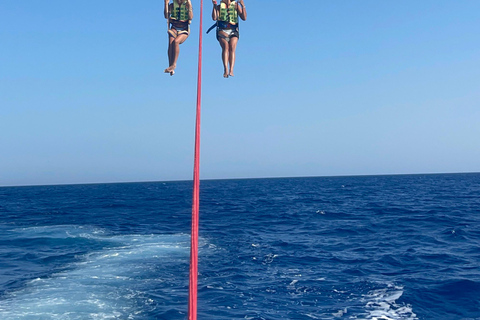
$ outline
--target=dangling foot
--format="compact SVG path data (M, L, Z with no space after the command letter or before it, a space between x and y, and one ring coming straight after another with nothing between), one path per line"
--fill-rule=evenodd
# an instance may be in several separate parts
M176 67L176 65L172 65L170 66L166 69L165 70L164 72L166 73L170 73L170 75L173 75L175 72L174 71Z
M235 76L234 75L233 70L230 70L229 75L231 77Z
M224 69L224 73L223 76L224 78L228 78L229 75L226 69Z

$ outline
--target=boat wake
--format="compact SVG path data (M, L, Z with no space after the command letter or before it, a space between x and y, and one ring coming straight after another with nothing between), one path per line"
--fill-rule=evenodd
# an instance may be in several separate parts
M188 275L189 235L107 235L102 230L75 226L53 226L12 230L11 235L28 241L43 242L55 243L60 248L63 242L71 246L74 241L90 246L91 251L76 257L78 261L67 264L62 271L23 281L24 285L17 290L5 293L0 303L0 319L53 319L71 320L76 319L147 319L149 313L157 313L163 304L171 305L177 290L181 292L181 303L185 303L183 293L187 277L178 280L178 269L183 267ZM175 270L175 276L167 271Z

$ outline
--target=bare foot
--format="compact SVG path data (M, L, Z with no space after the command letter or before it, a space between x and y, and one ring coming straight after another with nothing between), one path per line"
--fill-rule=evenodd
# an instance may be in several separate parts
M233 77L234 75L233 70L231 70L229 74L229 76Z
M166 69L165 70L164 72L166 73L170 73L170 75L173 75L174 73L174 71L176 67L176 65L172 65L170 66Z
M224 78L228 78L229 74L228 74L227 70L225 70L223 76Z

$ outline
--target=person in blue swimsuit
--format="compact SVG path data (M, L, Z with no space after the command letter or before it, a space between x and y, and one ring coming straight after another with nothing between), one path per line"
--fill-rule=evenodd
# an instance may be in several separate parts
M222 0L218 6L216 0L212 0L213 5L212 16L213 20L217 21L217 39L219 42L222 49L222 60L224 68L224 78L228 78L230 76L234 76L235 52L239 37L239 29L238 25L239 21L239 17L245 21L247 17L246 6L245 8L244 0Z
M180 50L180 45L188 38L190 30L190 23L193 18L193 8L191 0L174 0L171 4L169 0L165 0L164 13L165 18L169 21L169 27L168 31L169 37L168 55L169 61L169 67L164 70L165 73L174 74Z

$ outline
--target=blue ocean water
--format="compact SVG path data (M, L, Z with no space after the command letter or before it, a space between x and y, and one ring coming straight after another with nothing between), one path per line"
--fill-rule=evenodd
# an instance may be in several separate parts
M199 284L199 319L219 320L244 319L256 320L263 319L480 319L480 174L382 176L266 179L201 181ZM192 182L143 183L18 187L0 188L0 319L186 319L188 283L189 242Z

